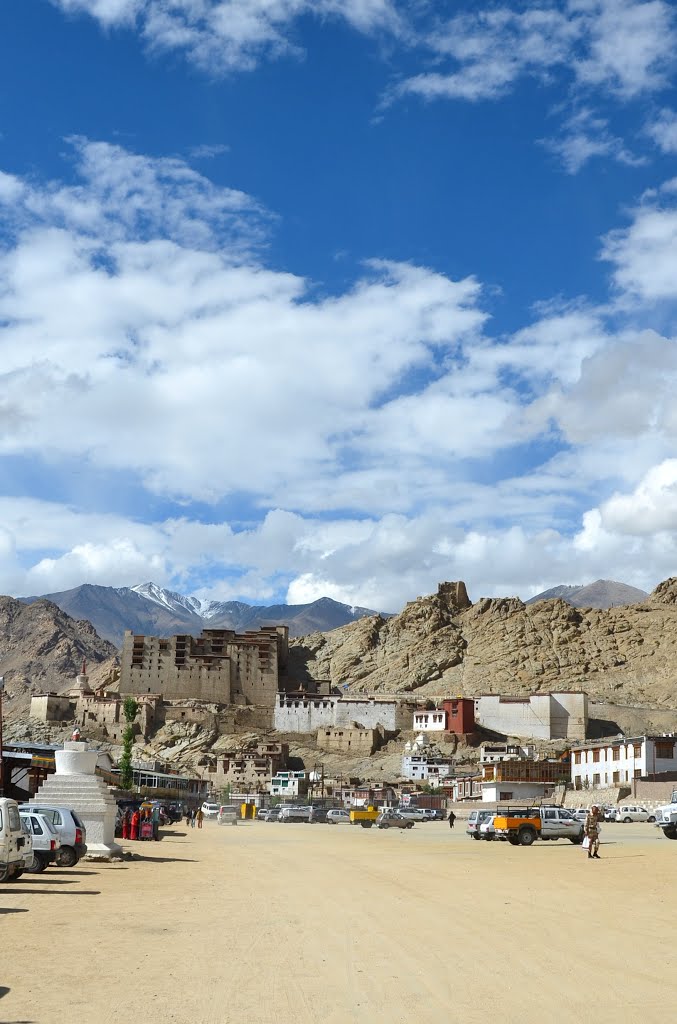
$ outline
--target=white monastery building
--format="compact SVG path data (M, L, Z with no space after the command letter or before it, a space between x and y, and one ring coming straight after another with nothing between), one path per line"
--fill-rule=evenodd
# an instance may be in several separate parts
M571 753L571 773L573 788L578 789L603 787L629 783L634 779L649 778L662 773L677 771L677 757L675 753L677 745L677 735L669 734L660 736L622 737L612 740L591 741L573 747Z
M588 697L584 692L562 691L519 697L515 696L483 695L475 698L475 721L483 727L506 736L521 738L546 740L557 739L585 740L588 721Z

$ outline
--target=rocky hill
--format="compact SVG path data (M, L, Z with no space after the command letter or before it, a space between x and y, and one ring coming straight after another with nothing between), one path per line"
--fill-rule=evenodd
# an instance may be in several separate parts
M464 583L441 584L436 594L411 601L400 614L389 619L373 616L325 634L316 633L292 642L293 676L330 679L333 685L355 692L415 692L422 696L450 694L471 695L494 693L518 694L556 689L585 689L594 699L619 704L677 708L677 577L661 583L644 603L607 609L575 608L558 598L527 605L517 598L481 599L471 604Z
M40 690L62 690L72 684L85 659L93 682L110 672L115 662L117 652L113 645L99 637L90 622L74 620L49 601L40 600L28 605L9 597L0 597L0 675L4 675L5 685L3 708L8 717L24 713L27 709L31 693Z
M532 604L547 599L560 598L574 607L595 608L608 608L644 602L649 596L646 592L623 583L607 580L598 580L590 584L577 586L561 585L545 591L526 601L526 604Z

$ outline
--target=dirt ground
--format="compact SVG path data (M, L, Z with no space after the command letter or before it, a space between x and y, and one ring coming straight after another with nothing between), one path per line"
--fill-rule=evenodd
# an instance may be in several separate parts
M159 844L129 844L142 858L113 867L82 863L72 870L52 868L0 887L0 1024L53 1024L57 1022L179 1024L467 1024L488 1020L648 1024L672 1018L677 1001L677 915L675 911L677 847L649 825L605 826L601 860L590 862L580 848L559 842L514 849L506 844L471 842L460 820L452 833L445 823L418 824L411 832L366 830L349 826L261 823L169 830Z

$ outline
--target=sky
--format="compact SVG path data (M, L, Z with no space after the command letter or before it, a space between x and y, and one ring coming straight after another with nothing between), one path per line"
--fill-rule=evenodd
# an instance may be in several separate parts
M148 581L204 599L302 603L322 597L391 612L445 580L465 579L471 596L533 595L551 586L613 578L648 590L677 571L677 8L670 0L556 0L530 3L422 0L4 0L0 13L0 592L17 596L52 593L87 583L121 587Z

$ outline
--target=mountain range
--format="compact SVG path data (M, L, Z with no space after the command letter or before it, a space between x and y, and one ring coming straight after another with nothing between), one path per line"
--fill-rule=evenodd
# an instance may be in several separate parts
M131 587L117 588L85 584L70 590L22 599L29 604L45 598L76 620L88 619L101 637L120 647L125 628L137 633L164 637L179 633L198 635L204 628L231 629L239 632L258 629L261 625L280 624L289 626L291 636L298 636L317 631L327 631L376 613L370 609L349 606L328 598L322 598L308 604L290 605L253 606L243 602L206 602L171 591L149 582Z

